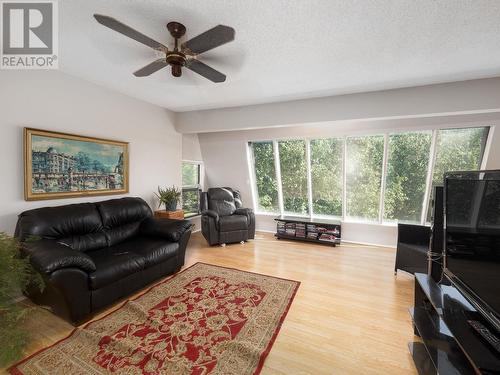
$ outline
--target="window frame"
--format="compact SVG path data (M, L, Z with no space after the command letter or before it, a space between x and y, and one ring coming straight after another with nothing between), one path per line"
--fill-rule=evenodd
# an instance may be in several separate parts
M432 179L437 153L437 139L439 130L477 128L487 128L487 134L483 142L481 158L481 169L485 169L485 161L489 156L491 140L496 125L485 123L469 123L467 124L458 124L387 129L363 132L358 132L318 136L314 137L303 137L299 136L278 138L265 138L246 141L249 173L255 213L264 216L284 215L282 184L280 160L278 143L281 141L300 140L304 141L306 149L307 190L309 213L305 215L293 215L314 218L334 218L345 222L362 223L374 225L397 226L398 220L394 221L384 220L385 199L389 152L389 136L396 134L413 133L431 131L431 142L429 150L429 160L426 173L425 190L422 205L422 211L420 221L414 224L424 225L428 224L426 220L429 207L428 201L431 193ZM347 138L354 137L377 136L384 136L383 160L382 165L378 220L374 221L365 221L347 217L347 207L346 203L347 193L346 184ZM319 139L337 139L342 140L343 151L342 156L342 216L315 214L313 209L312 194L311 157L310 142ZM255 142L269 142L273 144L273 153L278 194L279 212L261 212L258 207L258 192L256 184L252 145Z
M192 218L201 215L201 208L200 195L203 190L204 174L204 168L203 161L191 160L182 160L181 165L181 169L184 164L189 164L197 166L198 173L197 180L198 180L197 184L191 185L186 185L182 184L181 190L182 194L182 208L184 211L184 202L183 200L185 192L189 192L198 191L198 212L187 215L185 215L185 218Z

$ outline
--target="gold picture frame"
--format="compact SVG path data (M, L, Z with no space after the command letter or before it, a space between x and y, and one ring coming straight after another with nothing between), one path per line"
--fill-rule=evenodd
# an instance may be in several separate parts
M29 128L24 128L24 193L26 201L54 199L89 196L127 194L129 190L129 160L128 143L124 142Z

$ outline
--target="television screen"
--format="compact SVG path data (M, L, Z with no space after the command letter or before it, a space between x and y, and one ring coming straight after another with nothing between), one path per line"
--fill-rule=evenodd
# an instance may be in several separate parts
M445 271L458 288L463 290L476 306L495 327L500 331L500 171L484 171L484 172L450 173L445 176L445 248L446 252Z

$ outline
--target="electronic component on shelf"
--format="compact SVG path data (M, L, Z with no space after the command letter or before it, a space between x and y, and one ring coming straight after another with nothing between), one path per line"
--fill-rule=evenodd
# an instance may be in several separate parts
M334 246L341 243L341 224L339 221L322 219L322 222L314 223L312 219L297 217L282 216L275 219L277 227L276 237L292 239L292 237L298 240L321 243L329 243Z

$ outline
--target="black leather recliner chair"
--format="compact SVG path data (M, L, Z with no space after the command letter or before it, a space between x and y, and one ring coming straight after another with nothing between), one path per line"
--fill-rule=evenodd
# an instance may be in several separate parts
M42 292L35 288L28 288L27 296L38 304L48 306L56 314L72 322L80 322L98 310L160 278L177 272L184 264L185 251L191 231L191 222L184 220L154 219L150 208L145 201L139 198L122 198L93 203L85 203L35 209L20 213L16 229L16 236L21 242L21 250L24 256L29 256L31 264L45 278L46 286Z
M241 197L239 192L227 187L221 188L211 188L206 192L201 192L201 207L202 213L201 222L203 235L210 245L231 243L247 241L249 239L254 239L255 233L255 216L253 210L249 208L242 208L242 204Z

